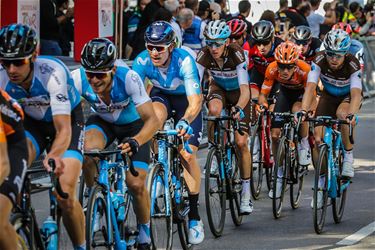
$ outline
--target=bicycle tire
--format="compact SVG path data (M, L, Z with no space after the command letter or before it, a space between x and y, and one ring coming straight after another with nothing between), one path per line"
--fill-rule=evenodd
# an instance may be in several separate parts
M154 249L172 249L173 239L173 218L172 201L171 196L169 196L170 214L168 217L165 213L167 200L166 201L166 196L164 193L165 188L164 177L164 169L162 165L158 163L151 166L147 181L147 189L150 196L151 210L150 227L152 247ZM161 190L157 190L157 182L161 183L159 189ZM161 233L166 233L166 237L160 237ZM157 194L157 192L161 192L161 194Z
M93 187L89 197L88 202L86 214L86 249L94 249L98 246L105 246L109 249L113 249L113 242L110 244L109 239L108 230L112 241L113 241L113 231L112 224L108 225L107 223L110 215L107 214L107 207L108 205L106 199L107 199L106 195L108 195L102 186L98 185L93 186ZM99 225L98 231L94 232L95 222L95 216L99 215L97 214L101 215L101 218L105 218L104 221L104 225ZM95 238L98 232L101 232L101 240L96 240Z
M184 216L183 220L179 220L177 221L177 225L178 233L181 245L183 250L188 250L192 249L192 244L189 243L189 236L188 238L189 232L189 224L188 215ZM181 201L179 206L176 206L180 209L182 209L189 206L189 199L188 194L187 185L184 178L180 175L180 179L181 189L180 187L181 193Z
M273 188L272 186L273 191L272 204L273 215L275 219L276 219L280 218L283 205L283 201L285 193L285 191L287 183L287 178L288 174L287 172L288 168L287 163L288 162L287 155L287 150L288 146L286 142L286 138L284 136L280 139L277 154L277 155L274 168L273 171ZM279 167L283 168L283 175L281 183L282 183L281 188L281 194L279 198L276 198L276 192L278 175L278 171Z
M294 174L296 177L298 182L295 184L290 184L290 202L291 206L293 209L297 209L299 206L300 199L302 195L302 191L304 179L304 174L300 174L299 171L300 167L301 167L298 162L298 150L294 150L296 155L293 163L295 167L293 168L294 172Z
M230 186L228 185L230 193L230 200L229 202L231 215L233 223L237 226L241 226L243 217L240 213L240 198L242 190L241 179L239 171L238 162L238 154L237 154L235 149L233 147L232 152L232 174L230 184Z
M10 222L12 224L16 231L18 239L19 247L23 250L28 250L26 249L34 250L38 249L34 237L34 232L31 220L29 221L31 222L26 222L26 221L23 214L21 213L16 213L11 215Z
M258 126L257 124L254 130L256 132L252 134L250 142L250 151L252 159L251 168L251 183L250 185L252 197L255 199L253 200L258 200L260 197L261 190L262 186L263 176L263 155L261 143L262 143L260 131ZM256 141L257 140L258 140L259 148L256 152L254 152L254 148ZM254 158L254 153L257 153L258 154L256 154L257 158Z
M82 207L84 206L84 193L86 185L84 179L83 173L82 172L79 178L79 186L78 195L78 199Z
M343 155L343 151L341 147L339 150L338 162L339 176L337 176L337 190L338 188L337 194L341 193L340 194L340 197L332 198L331 197L332 204L332 208L333 216L335 223L340 223L343 215L346 202L347 190L349 188L345 188L342 192L338 191L341 189L341 179L340 179L342 171Z
M266 182L268 191L270 191L272 187L273 179L273 170L274 166L271 167L265 168L264 169L264 170L266 178Z
M327 206L328 194L328 180L327 182L328 174L328 154L327 145L321 145L319 152L319 156L316 168L315 169L314 185L313 204L313 215L314 229L317 234L319 234L323 231L325 220ZM319 189L319 180L322 172L326 176L326 180L323 188ZM322 198L322 207L319 209L317 199L318 195L318 191L323 191Z
M223 230L225 221L226 209L226 201L225 178L221 180L220 173L220 157L218 156L218 152L215 148L211 148L208 153L205 171L205 195L206 209L209 225L210 230L215 237L221 237ZM218 201L218 220L219 221L215 222L213 212L214 200ZM216 182L217 187L212 189L210 183L211 181ZM215 158L216 162L216 169L212 169L212 165ZM219 196L215 199L210 198L215 194Z

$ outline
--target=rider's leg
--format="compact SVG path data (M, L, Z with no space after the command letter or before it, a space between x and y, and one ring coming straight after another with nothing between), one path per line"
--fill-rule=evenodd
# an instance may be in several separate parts
M18 249L17 246L17 235L15 230L13 226L10 224L9 219L13 205L10 199L6 196L2 194L0 194L0 215L1 213L0 220L0 249L5 249L14 250Z
M308 122L302 122L299 129L299 134L301 138L301 141L297 146L299 154L298 153L299 163L300 165L305 166L309 165L311 162L311 158L310 145L308 139L308 133L309 131ZM302 106L300 101L298 101L293 104L292 111L292 113L295 113L301 110L301 106Z
M221 114L223 107L223 101L217 98L213 98L215 99L210 100L208 104L208 107L209 111L208 115L211 116L219 117ZM208 140L212 142L214 141L214 122L210 121L209 120L207 125L208 127Z

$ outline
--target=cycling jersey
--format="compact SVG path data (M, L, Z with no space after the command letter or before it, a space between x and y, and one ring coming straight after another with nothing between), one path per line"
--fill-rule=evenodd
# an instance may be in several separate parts
M97 115L107 122L119 125L129 124L141 118L140 117L136 109L136 107L145 103L151 101L145 90L144 85L138 74L125 65L118 59L115 64L117 66L115 74L113 74L112 85L110 93L110 97L111 101L109 105L102 101L100 97L94 92L86 76L84 68L82 67L72 72L75 86L80 94L88 101Z
M247 66L245 57L243 49L237 44L231 43L225 50L222 56L224 59L224 63L222 69L211 55L209 51L208 47L203 48L200 52L197 57L197 63L201 65L208 70L211 74L216 84L217 84L223 89L227 91L235 90L240 88L240 85L249 85L249 77L247 71Z
M248 68L249 70L255 67L257 71L264 75L267 67L270 63L274 61L274 52L276 47L284 41L276 36L274 42L270 51L266 56L262 55L255 44L255 40L250 40L250 43L244 45L244 50L248 50L249 62Z
M5 130L4 125L1 118L1 112L0 114L0 143L6 143L6 141Z
M312 61L315 57L318 51L319 53L321 45L322 44L321 40L315 37L313 37L310 45L309 50L306 55L300 55L300 59L304 60L306 63L311 64Z
M0 87L6 91L10 96L18 101L24 109L25 113L34 119L48 122L52 122L52 116L57 115L70 115L71 111L80 103L80 98L78 93L74 86L73 80L69 71L65 65L59 60L52 57L42 56L38 56L36 60L33 64L33 79L29 90L26 90L19 85L11 82L4 68L0 68Z
M330 69L328 64L327 57L324 52L319 52L314 60L313 60L310 73L309 73L307 81L313 83L317 84L320 78L325 90L332 96L344 96L350 94L350 88L357 88L362 89L361 76L360 65L358 60L351 54L345 54L345 60L342 67L338 70L334 70Z
M267 95L270 93L272 88L275 81L279 83L283 87L290 89L302 89L306 86L307 78L308 74L310 70L310 66L305 62L301 60L298 60L293 74L290 79L286 80L280 78L277 63L276 61L272 62L267 68L265 75L265 79L261 89L261 93Z
M24 137L24 132L22 124L22 120L24 119L24 115L22 110L18 103L14 100L4 91L0 89L0 113L2 117L2 121L3 125L4 133L7 138L7 141L12 143Z
M146 77L151 81L154 87L160 89L163 93L173 95L180 95L184 94L188 95L199 94L201 93L200 82L198 69L193 58L189 54L188 52L180 48L175 48L172 52L170 62L167 68L158 67L154 66L147 50L144 51L139 54L134 61L132 67L134 71L138 73L143 82Z

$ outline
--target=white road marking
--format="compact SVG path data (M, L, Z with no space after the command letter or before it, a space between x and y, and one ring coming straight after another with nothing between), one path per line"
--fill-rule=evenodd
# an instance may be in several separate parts
M358 242L364 238L371 234L375 231L375 221L368 225L360 229L360 230L353 234L336 243L336 245L352 245Z

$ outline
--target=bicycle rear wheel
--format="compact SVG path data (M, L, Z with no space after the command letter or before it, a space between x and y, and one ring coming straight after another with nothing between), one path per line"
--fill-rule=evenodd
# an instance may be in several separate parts
M103 246L107 247L109 249L113 249L113 229L110 221L108 225L108 222L111 215L107 213L107 197L106 190L101 186L95 185L92 190L89 197L88 202L86 214L86 249L95 249L96 247Z
M151 234L151 238L153 249L172 249L173 235L173 224L172 201L170 195L168 201L165 192L165 185L169 184L164 182L164 176L165 172L163 166L157 163L152 166L148 177L147 184L147 188L149 192L150 196L151 206L151 217L150 224ZM167 214L167 208L169 205L169 214Z
M230 190L231 191L230 196L230 207L231 215L233 223L237 226L239 226L242 224L242 220L243 216L240 213L240 198L242 190L241 179L238 164L239 163L238 158L238 154L237 154L235 149L233 149L232 152L232 174L230 184L231 185Z
M280 217L282 209L286 186L288 163L289 162L288 158L288 154L287 150L288 146L286 143L286 138L282 137L279 142L276 160L273 173L273 185L272 189L273 191L272 206L274 218L277 219ZM279 198L277 196L277 187L281 189Z
M322 145L320 148L318 161L315 170L314 190L313 199L313 219L315 232L319 235L322 231L324 226L327 206L328 194L328 153L326 145ZM319 185L319 181L322 182L322 180L325 180L324 183ZM323 178L319 178L322 176Z
M291 168L295 172L293 173L297 180L297 183L290 184L290 202L291 206L293 209L297 209L299 207L299 203L302 193L303 184L305 172L304 170L305 168L304 167L299 165L298 160L298 152L297 150L295 151L296 155L294 160L295 161L290 163L295 167Z
M349 183L343 183L341 179L342 175L341 176L342 171L343 155L343 151L340 147L337 158L338 168L339 172L337 178L337 190L338 188L337 194L340 195L335 198L331 198L332 204L333 217L335 222L336 223L340 223L343 215L346 201L347 191L348 187L344 188L342 191L340 190L342 185L349 185Z
M32 223L33 225L32 220L28 220L31 222L26 222L26 221L23 214L21 213L15 213L17 214L12 214L10 221L16 231L18 239L18 249L27 250L29 249L32 250L38 249L35 243L33 232L34 234Z
M206 210L210 229L212 233L215 237L220 237L224 228L226 208L226 196L224 183L225 179L220 177L220 166L221 162L216 149L212 147L209 152L207 157L205 177L205 194Z
M250 185L252 197L256 200L259 199L260 192L261 192L263 176L263 155L261 143L262 143L261 138L261 132L259 129L258 125L256 125L250 141L250 150L252 159L251 170L251 185Z

